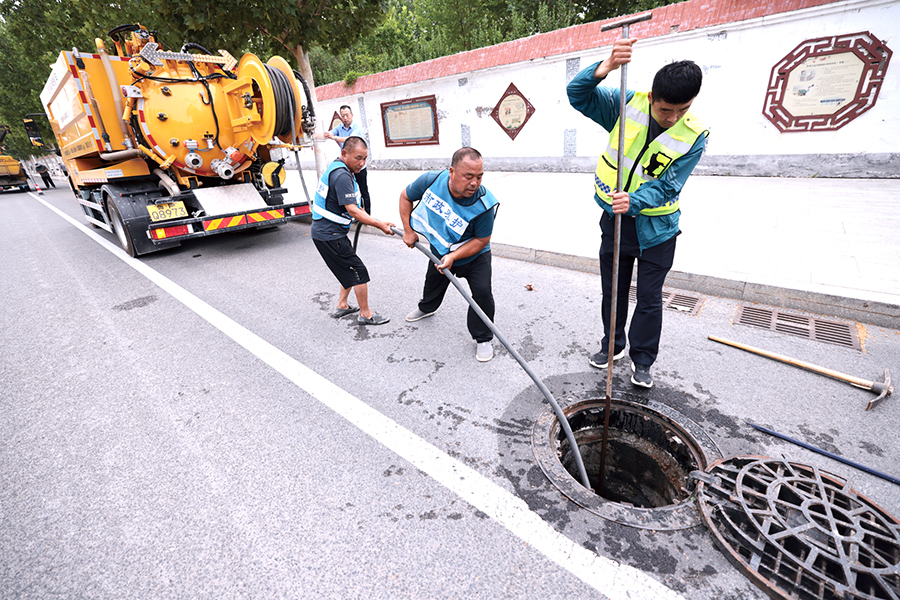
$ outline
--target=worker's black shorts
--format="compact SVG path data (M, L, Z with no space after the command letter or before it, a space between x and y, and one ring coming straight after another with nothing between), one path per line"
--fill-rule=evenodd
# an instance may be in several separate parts
M367 269L361 260L356 254L347 236L341 236L329 241L313 240L314 244L328 267L337 279L343 288L351 288L357 285L368 283L370 279Z

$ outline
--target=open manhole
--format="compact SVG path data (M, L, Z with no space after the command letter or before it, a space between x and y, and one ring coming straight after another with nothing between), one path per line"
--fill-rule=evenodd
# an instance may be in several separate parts
M701 512L719 547L733 563L772 598L806 600L900 600L900 521L852 489L845 479L821 471L815 467L764 457L730 457L712 464L697 489Z
M578 479L572 452L554 412L548 406L537 420L533 429L532 442L536 460L547 477L568 498L598 516L632 527L660 530L686 529L702 524L696 506L696 481L689 476L692 472L705 470L708 464L722 456L712 439L693 422L669 407L649 400L639 404L613 398L611 405L609 440L607 450L603 497L584 487ZM587 400L575 403L563 409L575 436L592 487L597 488L606 400Z

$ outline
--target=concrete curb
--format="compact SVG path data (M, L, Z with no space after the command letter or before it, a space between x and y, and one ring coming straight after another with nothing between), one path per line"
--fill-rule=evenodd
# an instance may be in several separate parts
M875 302L767 285L736 281L717 277L672 271L668 274L665 285L672 288L783 308L808 312L851 320L893 329L900 329L900 306L879 302ZM597 259L569 255L502 244L491 243L493 255L512 259L585 272L599 274L599 265Z

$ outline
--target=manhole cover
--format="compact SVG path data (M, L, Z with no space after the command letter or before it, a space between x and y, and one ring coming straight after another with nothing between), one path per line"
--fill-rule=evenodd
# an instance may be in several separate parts
M868 499L855 492L845 480L810 466L770 458L751 456L724 459L711 465L697 489L701 512L718 545L732 562L772 598L805 600L900 599L900 522Z
M585 487L576 479L572 452L553 411L548 406L534 424L532 440L536 460L548 479L567 497L594 514L628 526L658 530L674 530L700 526L702 522L696 507L696 482L689 476L693 471L705 469L707 464L721 457L721 453L712 440L698 425L671 408L652 401L641 404L613 399L610 417L610 432L603 498ZM594 487L599 477L600 450L606 400L585 400L563 408L578 443L589 479Z

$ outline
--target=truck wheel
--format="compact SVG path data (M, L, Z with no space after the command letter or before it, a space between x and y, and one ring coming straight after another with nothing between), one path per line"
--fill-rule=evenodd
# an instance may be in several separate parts
M110 220L113 226L113 229L119 241L121 246L129 256L133 257L137 256L133 242L119 211L114 202L111 198L107 197L105 202L108 209Z

